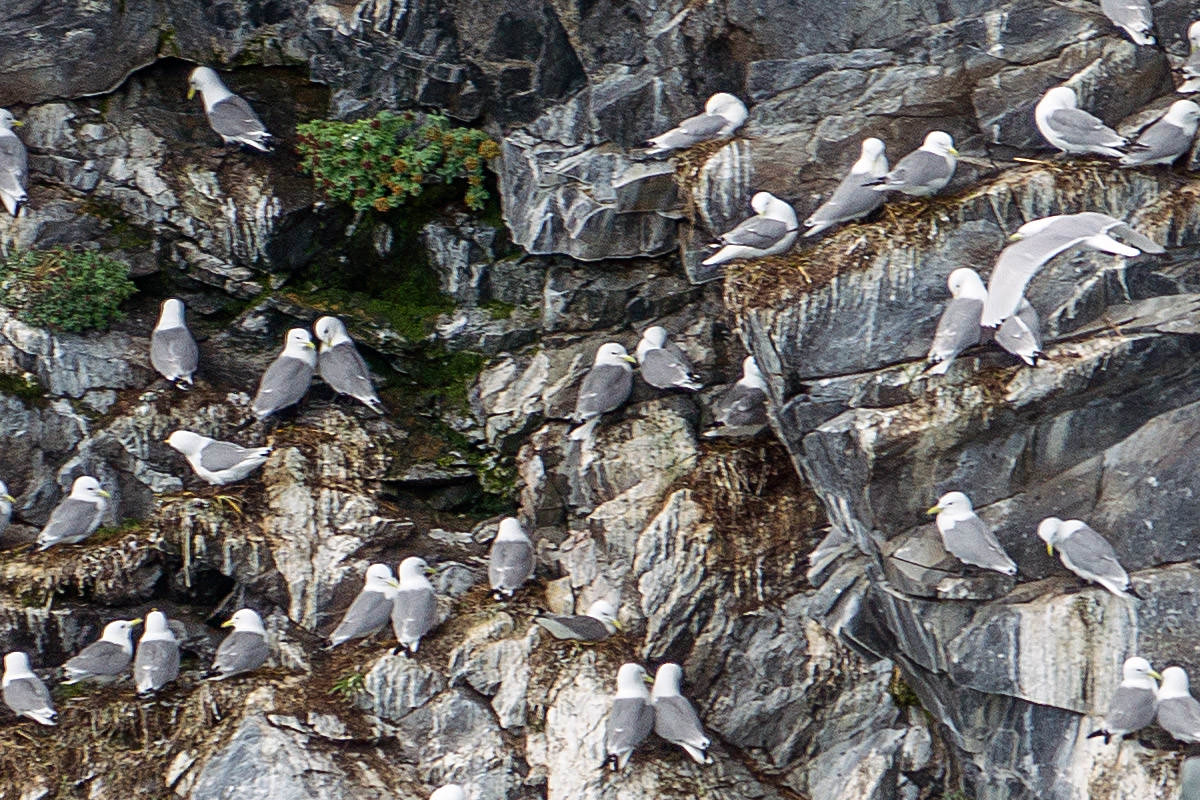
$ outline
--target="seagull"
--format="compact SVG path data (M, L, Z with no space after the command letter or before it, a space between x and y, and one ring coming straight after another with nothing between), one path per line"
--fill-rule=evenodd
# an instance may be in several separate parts
M459 784L447 784L434 791L430 796L429 800L467 800L464 789Z
M921 147L905 156L886 176L866 182L875 192L899 191L910 196L923 197L931 196L942 190L954 175L959 154L950 135L944 131L936 130L927 134Z
M1040 359L1044 357L1039 317L1036 311L1023 296L1013 315L1006 318L994 334L994 341L1007 351L1020 358L1028 365L1036 367Z
M320 346L318 361L319 372L323 380L337 393L352 396L381 416L385 412L371 382L368 368L348 334L345 325L337 317L325 316L318 319L314 327Z
M703 384L699 382L688 359L676 346L668 343L668 332L662 326L651 326L644 331L635 351L640 373L643 379L651 386L661 389L684 389L694 391L703 388Z
M1012 576L1017 575L1017 566L1002 548L989 526L975 514L970 499L961 492L954 491L943 495L935 506L927 510L927 514L937 514L936 523L946 550L961 562Z
M271 451L271 447L246 448L234 443L216 440L189 431L175 430L165 441L169 446L183 454L197 475L210 484L221 485L242 480L265 462Z
M1148 0L1100 0L1101 10L1115 25L1125 30L1132 41L1141 46L1154 45L1152 8Z
M944 309L928 353L926 374L945 374L958 354L979 342L981 337L980 321L987 292L978 274L970 268L957 268L949 274L947 281L952 297Z
M654 711L654 731L663 739L678 745L698 764L713 764L713 759L707 752L711 743L692 704L679 693L682 670L678 664L664 663L657 669L651 694L651 701Z
M26 190L28 175L26 147L11 129L23 125L6 109L0 109L0 201L13 217L17 217L28 198Z
M748 115L746 107L740 99L728 93L717 93L710 97L705 106L705 113L686 119L676 127L647 141L648 156L657 156L679 149L689 148L701 142L726 138L732 135L745 121Z
M1121 136L1094 116L1078 108L1078 100L1074 91L1065 85L1049 89L1035 107L1035 123L1042 135L1051 145L1068 154L1098 154L1120 159L1124 154L1116 148L1124 147L1128 143L1126 138Z
M617 609L606 600L597 600L590 605L585 615L561 615L539 614L534 621L557 639L586 641L590 642L601 641L616 633L621 627L617 617Z
M884 197L868 185L872 181L885 178L889 170L884 141L870 136L862 141L860 157L854 164L833 193L804 223L809 229L802 235L810 237L834 225L863 217L875 210L883 203Z
M95 478L86 475L75 478L70 494L55 508L46 524L37 537L38 552L58 544L73 544L83 541L98 528L107 505L106 500L111 495L102 489Z
M743 361L743 373L741 378L714 403L714 425L731 428L760 428L767 423L766 405L767 393L767 384L753 356L747 356Z
M150 339L150 358L152 366L158 373L181 389L191 389L193 382L193 376L197 369L199 354L196 343L186 324L184 316L184 304L176 298L169 298L162 303L161 312Z
M1046 544L1048 554L1053 555L1056 549L1064 566L1084 580L1099 584L1115 595L1124 599L1139 598L1132 586L1125 570L1118 561L1113 546L1098 533L1080 520L1062 520L1056 517L1048 517L1039 524L1037 534Z
M1129 152L1124 155L1119 162L1121 166L1130 166L1162 164L1170 165L1190 149L1200 121L1200 106L1189 100L1178 100L1171 105L1165 115L1147 128L1129 146Z
M1146 659L1136 656L1127 659L1123 665L1123 678L1114 695L1102 728L1090 733L1087 738L1103 736L1105 744L1109 743L1112 736L1122 737L1152 723L1155 717L1158 687L1154 679L1162 680L1163 676L1154 671Z
M495 599L511 598L516 590L532 576L534 571L534 550L532 542L517 519L509 517L500 521L498 533L493 542L489 555L488 575Z
M178 677L180 656L178 642L168 626L166 615L153 609L145 618L145 628L136 651L133 668L136 688L139 696L147 696L155 693Z
M225 144L233 143L247 145L263 152L270 152L270 134L254 111L244 99L230 91L212 69L202 66L194 69L189 76L188 100L192 99L197 91L201 93L210 128L220 135Z
M283 350L269 366L261 378L258 390L252 404L252 410L255 417L260 420L300 401L309 387L317 362L317 354L308 331L300 328L288 330Z
M1200 703L1190 694L1188 676L1184 669L1174 666L1163 669L1161 683L1157 693L1157 709L1156 718L1159 725L1176 739L1186 743L1200 743Z
M133 657L133 647L131 638L132 628L143 621L139 618L131 620L116 620L105 625L101 638L86 647L63 665L68 684L72 684L85 680L101 683L110 683L121 677Z
M13 504L17 501L10 493L5 483L0 480L0 536L6 531L11 521Z
M57 724L57 715L49 692L43 682L31 671L27 656L24 652L14 651L5 655L3 677L1 682L3 702L18 716L25 716L45 726L53 726Z
M335 647L351 639L367 637L381 629L388 623L392 613L393 600L396 594L393 577L388 565L376 563L369 566L366 573L364 585L362 589L345 613L342 620L330 635L330 648Z
M398 571L399 580L391 582L396 591L392 602L391 617L393 631L401 647L405 648L409 655L416 655L421 638L436 625L436 598L433 587L426 577L425 572L428 568L426 562L418 557L408 557L399 564Z
M583 379L572 418L576 423L583 423L569 434L572 440L586 439L592 428L602 415L617 409L627 400L632 390L632 366L637 360L628 354L624 347L617 343L610 342L601 346L596 352L593 365Z
M266 662L270 652L266 637L266 633L261 617L253 610L246 608L238 611L227 621L222 623L222 627L232 627L232 632L219 644L211 668L205 676L212 680L220 680L256 670Z
M749 218L721 236L717 242L709 246L720 249L701 263L707 267L736 259L755 259L783 253L790 249L797 236L798 222L794 209L787 203L768 192L760 191L751 198L751 206L757 215Z
M1200 19L1191 23L1187 33L1190 45L1190 55L1178 70L1184 78L1184 82L1175 90L1179 93L1192 93L1200 91Z
M617 679L617 691L610 710L605 739L606 756L605 764L615 771L623 770L634 750L649 734L654 727L655 715L645 683L648 679L644 668L637 664L626 663L619 669Z

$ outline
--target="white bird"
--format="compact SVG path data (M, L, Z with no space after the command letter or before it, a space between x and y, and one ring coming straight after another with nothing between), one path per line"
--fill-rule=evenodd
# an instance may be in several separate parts
M1125 30L1132 41L1141 46L1154 45L1152 8L1149 0L1100 0L1101 10L1115 25Z
M6 531L11 521L13 504L17 501L10 493L5 483L0 480L0 536Z
M876 192L898 191L911 196L922 197L932 196L943 189L950 181L956 169L958 153L951 136L944 131L936 130L927 134L921 147L905 156L895 167L884 176L866 183Z
M137 694L144 696L153 694L178 677L180 656L178 642L168 625L167 618L161 611L153 610L145 617L145 628L136 651L133 670Z
M1037 534L1046 544L1048 554L1053 555L1056 549L1064 566L1085 580L1099 584L1115 595L1124 599L1140 598L1132 586L1128 575L1117 559L1112 545L1097 532L1080 520L1062 520L1056 517L1048 517L1039 524Z
M618 670L617 689L609 714L605 738L606 758L605 763L614 771L623 770L635 748L649 735L655 724L655 714L646 685L648 679L644 668L638 664L626 663Z
M261 377L258 390L252 404L252 410L255 417L260 420L301 400L308 389L317 364L317 353L308 331L300 328L293 328L286 335L284 348Z
M1157 709L1156 718L1159 725L1176 739L1188 743L1200 743L1200 703L1190 694L1188 675L1184 669L1173 666L1163 670L1161 683L1157 695Z
M271 135L257 115L244 99L230 91L212 69L202 66L194 69L189 76L188 100L192 99L197 91L201 93L210 128L220 135L224 143L244 144L264 152L270 152Z
M434 791L430 796L429 800L466 800L466 795L464 790L459 784L447 784Z
M234 629L218 646L211 668L205 676L212 680L220 680L256 670L265 663L270 653L265 630L261 617L251 609L246 608L238 610L227 622L222 623L222 627Z
M1036 311L1023 296L1014 314L1006 318L994 334L994 341L1010 353L1017 356L1030 366L1036 367L1039 360L1045 355L1042 349L1042 339L1040 327L1040 319Z
M736 259L755 259L783 253L790 249L798 234L798 221L794 210L789 204L767 192L761 190L752 197L751 206L757 215L745 220L722 236L711 246L720 248L701 263L707 266L715 265Z
M743 362L743 373L741 378L714 403L713 415L715 426L736 429L760 428L767 424L766 402L767 398L767 384L753 356L746 356Z
M387 565L378 563L369 565L366 573L363 587L343 616L342 620L330 635L330 648L352 639L366 637L383 628L391 617L396 590L391 570Z
M1154 679L1162 680L1162 675L1153 670L1150 663L1144 658L1135 656L1127 659L1123 665L1123 677L1114 695L1102 728L1090 733L1087 738L1103 736L1106 745L1113 736L1122 737L1143 728L1154 721L1156 710L1158 686Z
M635 351L640 373L643 379L651 386L661 389L684 389L694 391L703 388L703 384L699 382L688 359L675 345L668 342L668 331L660 326L651 326L644 331Z
M649 140L647 154L651 156L661 155L675 150L691 147L701 142L726 138L732 135L745 121L748 115L746 107L740 99L728 93L717 93L710 97L705 106L705 113L688 118L672 129Z
M1187 33L1190 45L1190 55L1178 70L1182 75L1185 81L1175 90L1179 93L1192 93L1200 91L1200 19L1191 23Z
M23 125L6 109L0 109L0 200L11 215L16 217L28 199L26 189L28 177L27 154L26 147L11 128Z
M1148 127L1129 146L1129 151L1120 160L1121 166L1171 164L1190 149L1200 121L1200 106L1189 100L1178 100L1171 105L1165 115Z
M107 505L106 500L111 495L102 489L98 481L90 476L79 476L73 483L71 493L54 510L37 538L38 551L44 550L56 544L73 544L83 541L98 528Z
M581 385L572 419L580 425L571 432L569 438L573 440L582 440L588 437L593 426L603 414L616 410L627 400L632 390L632 366L637 360L628 354L624 347L617 343L610 342L601 346L596 352L593 365L585 376Z
M421 640L437 623L437 606L434 588L425 575L427 563L419 557L408 557L399 564L397 572L399 580L392 583L396 591L392 601L391 618L393 631L401 647L405 648L409 655L416 655Z
M132 628L143 621L139 618L131 620L118 620L108 623L103 630L101 638L87 646L78 654L64 663L63 668L68 680L64 683L71 684L85 680L101 683L110 683L121 677L133 658Z
M934 507L928 509L927 514L937 514L936 523L946 551L964 563L1003 573L1012 576L1017 574L1017 565L1002 548L989 526L974 513L972 503L964 493L955 491L943 495Z
M4 702L17 716L25 716L45 726L54 726L57 722L57 716L50 694L45 684L31 671L26 653L16 651L5 654L3 676L0 685Z
M184 313L184 305L179 299L169 298L163 302L159 318L150 338L150 362L158 373L182 389L190 389L198 366L199 351L195 341L186 324Z
M535 565L533 543L518 520L509 516L500 522L498 532L490 549L488 571L489 581L496 599L503 597L511 598L516 590L533 575Z
M973 270L965 267L952 270L946 282L953 298L945 306L927 356L927 374L944 374L958 354L979 342L981 337L980 321L987 293L980 276Z
M216 440L188 431L176 430L166 439L166 443L184 456L199 477L211 484L217 485L226 484L242 480L266 461L271 451L271 447L246 448L234 443Z
M872 212L884 202L883 196L867 184L887 176L889 165L885 153L885 143L877 138L872 137L862 140L860 156L832 194L804 223L809 229L802 235L810 237L836 224L860 218Z
M1078 100L1075 91L1065 85L1049 89L1035 107L1035 123L1042 135L1051 145L1068 154L1096 154L1119 158L1124 155L1118 148L1125 146L1128 141L1091 114L1078 108Z
M335 392L353 397L378 414L384 414L384 409L372 384L368 368L340 319L324 315L316 321L314 328L321 347L318 356L318 367L321 377Z
M620 630L620 624L617 618L617 609L606 600L597 600L590 605L585 615L563 615L541 614L535 617L535 622L556 638L561 640L602 641Z
M657 670L651 694L655 718L654 730L661 738L678 745L696 762L702 764L712 764L713 760L707 751L711 743L693 706L680 692L682 670L677 664L664 663Z

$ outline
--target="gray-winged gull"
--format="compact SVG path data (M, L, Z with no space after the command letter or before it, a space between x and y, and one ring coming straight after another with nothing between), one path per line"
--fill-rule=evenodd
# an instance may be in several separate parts
M1101 120L1078 108L1078 100L1074 91L1065 85L1049 89L1035 107L1035 123L1042 135L1051 145L1068 154L1096 154L1119 158L1124 155L1118 148L1127 145L1127 139L1105 125Z
M709 245L720 249L701 263L707 267L736 259L756 259L786 252L794 244L798 231L798 221L793 207L768 192L760 191L751 198L751 206L757 215L745 220L729 231L721 235L716 243Z
M955 491L943 495L934 507L928 509L927 514L937 514L936 523L946 550L963 563L1003 573L1012 576L1017 574L1017 566L1002 548L989 526L975 514L970 500L964 493Z
M535 622L556 638L562 640L601 641L616 633L620 628L616 608L606 600L597 600L590 605L585 615L563 615L541 614L535 617Z
M884 177L867 182L876 192L898 191L911 196L924 197L933 195L940 191L949 183L956 169L958 153L951 136L944 131L936 130L927 134L921 146L901 159Z
M699 382L688 359L674 344L668 342L668 332L662 326L651 326L644 331L635 351L641 377L651 386L661 389L682 389L694 391L703 388L703 384Z
M163 302L159 318L150 338L150 360L154 369L166 379L185 389L190 388L198 365L199 353L197 345L186 324L184 313L184 305L179 299L169 298Z
M13 505L17 500L10 494L6 484L0 480L0 534L4 533L10 525L12 515Z
M877 138L871 137L862 140L860 156L829 198L803 223L809 228L802 236L810 237L834 225L863 217L875 210L884 202L884 196L867 184L885 177L889 171L884 142Z
M378 414L384 414L384 409L372 384L368 367L347 332L345 325L337 317L325 316L318 319L314 327L320 346L318 358L318 368L321 377L336 393L353 397Z
M672 129L649 140L647 154L653 156L664 154L677 149L688 148L705 141L722 139L731 136L745 121L748 115L747 108L741 100L729 93L718 93L711 96L705 106L705 113L688 118Z
M1120 160L1121 166L1171 164L1190 149L1200 121L1200 106L1189 100L1178 100L1171 105L1165 115L1144 130L1128 147L1129 151Z
M1137 45L1152 45L1156 42L1153 33L1153 15L1152 8L1148 0L1100 0L1100 7L1103 13L1117 26L1123 29Z
M617 691L610 709L605 737L606 763L615 772L624 768L636 747L649 735L655 724L655 714L646 685L647 677L644 668L637 664L626 663L619 670L617 678Z
M317 353L308 331L300 328L293 328L286 333L284 348L263 374L252 407L253 414L260 420L301 400L309 388L317 363Z
M437 621L437 606L434 588L425 575L427 563L419 557L408 557L399 564L397 572L399 580L392 583L396 590L392 603L391 616L392 629L400 645L411 655L417 654L421 638L433 628Z
M465 790L459 784L447 784L434 791L430 796L429 800L466 800Z
M1190 55L1178 69L1184 79L1183 83L1175 90L1179 93L1192 93L1200 91L1200 19L1190 24L1187 33L1190 45Z
M1159 725L1177 740L1189 743L1200 743L1200 703L1190 694L1188 675L1182 667L1173 666L1163 669L1161 683L1157 695L1157 709L1156 718Z
M210 128L220 135L224 143L244 144L264 152L270 152L271 135L251 107L244 99L230 91L212 69L202 66L194 69L189 77L188 99L193 98L197 90L201 93Z
M146 615L144 632L139 640L133 663L134 680L138 694L144 696L155 693L178 677L180 660L179 645L174 635L168 626L166 614L153 610Z
M184 456L197 475L209 483L220 485L242 480L265 462L271 451L271 447L246 448L234 443L217 440L188 431L176 430L167 438L166 443Z
M575 422L584 423L571 432L570 439L581 440L587 438L593 426L602 414L615 410L627 400L632 390L632 364L636 364L636 359L628 354L624 347L617 343L610 342L601 346L596 352L593 365L583 379L572 418Z
M1045 263L1069 248L1078 247L1130 257L1139 255L1143 252L1162 253L1163 248L1119 219L1095 212L1085 212L1077 214L1060 215L1031 220L1020 227L1010 238L1016 240L1000 253L989 279L987 296L982 317L984 327L997 327L1017 309L1029 282ZM1129 243L1117 241L1109 233L1123 236Z
M56 726L57 716L50 694L45 685L30 668L27 656L24 652L14 651L5 655L3 677L1 682L3 702L18 716L25 716L45 726Z
M265 663L270 653L265 630L261 617L253 610L245 608L238 611L221 626L234 629L218 646L212 665L206 674L209 679L220 680L256 670Z
M1090 733L1087 738L1102 736L1107 745L1113 736L1122 737L1152 723L1155 719L1158 686L1154 679L1162 679L1162 675L1153 670L1151 665L1146 659L1136 656L1126 659L1122 667L1123 677L1115 692L1102 728Z
M43 550L58 544L71 544L81 542L93 533L99 526L107 505L106 500L111 495L102 489L98 481L93 477L84 475L75 479L70 493L53 511L49 519L37 537L37 550Z
M1014 314L1006 318L994 334L994 341L1008 352L1019 357L1028 365L1036 367L1038 362L1044 355L1042 349L1042 338L1040 328L1040 319L1036 311L1026 299L1022 298Z
M654 731L658 736L683 748L693 760L701 764L712 764L713 760L707 751L711 743L693 706L680 692L682 670L678 664L664 663L657 669L651 694L654 717Z
M490 549L488 567L489 581L496 599L503 597L511 598L516 590L533 575L535 565L533 544L518 520L509 516L500 522L497 534Z
M22 125L7 109L0 109L0 200L11 215L16 217L28 199L26 189L28 177L27 154L26 147L11 128Z
M767 422L766 402L767 396L767 384L753 356L747 356L743 361L743 373L741 378L715 401L713 408L714 424L718 427L705 435L717 436L734 434L722 431L723 427L735 432L761 429Z
M64 683L71 684L86 680L102 683L109 683L119 678L129 666L133 656L132 628L141 622L141 618L132 620L118 620L108 623L104 628L100 639L88 645L75 656L64 663L63 668L67 679Z
M1049 516L1038 525L1037 534L1046 544L1048 553L1052 555L1057 550L1061 561L1068 569L1086 581L1098 583L1115 595L1124 599L1138 597L1125 570L1118 561L1112 545L1097 532L1080 520L1063 520Z
M343 616L342 620L329 636L330 642L329 647L334 647L352 639L366 637L383 628L391 618L393 602L396 592L391 570L387 565L375 563L368 566L363 587Z
M980 276L973 270L965 267L953 270L948 277L947 284L952 296L943 310L927 356L927 374L944 374L959 353L979 342L981 337L980 321L987 293Z

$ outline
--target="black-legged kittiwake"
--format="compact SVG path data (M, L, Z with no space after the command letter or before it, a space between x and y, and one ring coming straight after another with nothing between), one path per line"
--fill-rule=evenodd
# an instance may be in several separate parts
M269 366L260 380L259 387L252 404L252 410L255 417L260 420L300 401L308 390L317 364L317 352L308 331L300 328L293 328L286 333L284 349Z
M751 198L751 207L757 213L722 235L710 247L720 248L715 253L703 261L703 265L712 266L736 259L755 259L783 253L790 249L797 237L798 223L795 212L791 205L767 192L759 191Z
M1042 339L1039 316L1034 307L1023 297L1014 314L1006 318L994 334L994 341L1008 352L1020 358L1030 366L1036 367L1039 360L1045 355L1042 350Z
M265 663L270 653L262 618L252 609L244 608L234 613L230 619L223 623L221 627L232 627L232 631L221 643L218 647L212 664L205 676L212 680L221 680L257 670Z
M979 343L981 336L980 321L987 293L980 276L973 270L965 267L956 269L948 275L947 284L952 296L944 308L927 356L927 374L945 374L956 356L964 350Z
M1162 680L1162 675L1153 670L1151 665L1146 659L1135 656L1125 660L1122 670L1123 677L1114 694L1102 727L1090 733L1087 738L1102 736L1107 745L1113 736L1121 737L1145 727L1155 720L1158 685L1154 679Z
M911 196L922 197L932 196L942 190L949 182L955 173L958 155L952 137L944 131L936 130L927 134L921 146L901 159L884 177L867 182L876 192L898 191Z
M6 109L0 109L0 201L11 215L16 217L29 198L26 190L28 178L27 152L23 143L11 128L23 125Z
M610 709L605 737L606 763L614 771L623 770L634 750L649 734L655 725L655 716L646 684L648 679L644 668L638 664L626 663L619 670L617 678L617 691Z
M317 320L314 329L320 344L318 359L318 368L321 377L336 393L352 397L379 414L384 414L384 409L374 389L368 368L341 320L335 317L325 316Z
M1045 139L1059 150L1069 154L1095 154L1118 158L1125 154L1119 149L1128 143L1126 138L1120 135L1091 114L1078 108L1078 100L1075 91L1065 86L1058 86L1048 90L1035 107L1035 123Z
M563 615L539 614L534 621L557 639L586 641L590 642L601 641L616 633L620 628L616 608L606 600L597 600L590 605L585 615Z
M368 566L363 587L343 616L342 620L329 636L330 642L329 647L333 647L355 638L367 637L384 627L390 621L396 591L391 570L387 565L379 563Z
M1138 597L1125 570L1118 561L1112 545L1097 532L1080 520L1061 520L1055 516L1041 520L1036 533L1046 544L1048 553L1052 555L1057 550L1061 561L1069 570L1085 580L1099 584L1115 595L1124 599Z
M672 151L691 147L702 142L727 138L733 134L745 121L748 115L747 108L741 100L729 93L718 93L711 96L705 106L705 113L688 118L672 129L649 140L647 154L653 156L661 155Z
M178 642L168 625L166 614L153 609L146 615L144 631L138 643L133 664L134 677L137 693L142 696L152 695L174 680L178 677L180 657Z
M141 618L132 620L118 620L108 623L104 628L100 639L88 645L75 656L64 663L63 667L68 685L85 680L101 683L110 683L120 678L129 666L133 656L132 631L133 627L141 622Z
M683 389L693 391L703 388L693 370L691 363L678 347L668 341L668 331L660 326L651 326L644 331L635 351L640 375L651 386L661 389Z
M19 716L25 716L45 726L54 726L57 722L57 715L50 694L42 680L31 669L25 652L13 651L4 656L4 668L0 691L6 706Z
M1165 115L1144 130L1128 147L1128 151L1120 160L1121 166L1171 164L1185 153L1189 152L1200 121L1200 106L1190 100L1178 100L1171 105Z
M169 298L163 302L159 318L150 338L150 360L153 367L160 375L184 389L191 388L198 365L199 353L197 345L186 324L184 304L179 299Z
M569 434L572 440L585 439L600 416L617 409L627 400L632 390L632 366L637 360L628 354L622 345L611 342L603 345L596 352L593 365L583 379L572 418L576 423L583 423Z
M220 135L224 143L243 144L264 152L270 152L271 135L251 107L244 99L230 91L212 69L202 66L194 69L189 76L188 100L195 96L196 90L201 93L210 128Z
M961 562L1013 576L1017 575L1017 566L1004 550L987 524L975 514L971 501L963 492L954 491L943 495L935 506L927 510L927 514L937 514L936 523L946 550Z
M242 480L265 462L271 451L271 447L246 448L231 442L219 441L188 431L176 430L166 440L167 444L182 454L199 477L211 484L226 484Z
M714 421L717 426L734 429L759 428L767 423L766 401L767 397L767 384L753 356L746 356L743 362L743 373L741 378L729 389L716 400L713 410Z
M435 592L425 573L428 567L425 561L418 557L407 557L398 566L398 581L392 581L395 592L392 602L391 617L393 631L399 643L411 656L417 653L421 640L437 623L437 606Z
M93 477L84 475L75 479L70 493L53 511L49 519L37 537L37 549L41 551L58 544L71 544L81 542L93 533L99 526L107 505L106 500L111 495L102 489L98 481Z
M657 669L651 694L651 701L654 712L654 731L660 737L681 747L696 763L711 764L714 760L707 754L711 743L693 706L680 692L682 670L678 664L664 663Z
M496 599L511 598L516 590L533 576L535 564L533 544L520 522L516 518L508 517L500 522L498 532L492 544L489 554L488 571L489 581Z
M867 184L885 177L890 170L883 141L877 138L871 137L862 140L860 157L854 164L830 197L803 223L809 228L803 235L810 237L834 225L860 218L869 214L884 202L884 196Z
M1190 24L1187 32L1190 48L1190 54L1183 64L1177 70L1184 79L1183 83L1175 90L1179 93L1194 93L1200 90L1200 19Z
M1177 740L1188 743L1200 743L1200 703L1190 693L1188 675L1183 668L1176 666L1163 669L1161 683L1157 695L1157 707L1156 718L1159 725Z
M11 521L13 505L17 501L9 492L6 484L0 480L0 536L4 533L10 525Z
M1123 29L1132 41L1139 45L1155 45L1155 38L1153 34L1153 12L1149 0L1100 0L1100 7L1102 11L1114 25Z

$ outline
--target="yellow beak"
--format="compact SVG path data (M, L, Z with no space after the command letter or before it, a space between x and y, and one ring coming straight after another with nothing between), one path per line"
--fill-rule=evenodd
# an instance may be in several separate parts
M653 678L648 674L643 674L643 681L647 684L653 684Z
M1156 671L1151 670L1147 674L1152 677L1160 681L1163 680L1162 675Z
M13 503L17 502L15 497L11 496L13 495L6 494L2 496L4 497L4 499L11 503Z
M427 566L424 570L425 575L431 577L436 575L437 571L435 568Z
M636 364L638 362L634 356L626 355L621 357L625 360L630 363Z
M1046 547L1048 555L1053 556L1054 552L1053 545L1047 543Z
M194 98L196 91L195 87L189 86L187 93L187 99L190 100Z
M618 621L620 620L613 619L612 622L613 627L619 632L623 632L624 630L623 625Z
M24 125L23 121L19 120L13 120L11 124L15 127L21 127Z
M394 579L389 579L391 580L386 581L387 585L398 590L402 588L398 581Z
M130 625L132 626L140 624L143 622L143 618L135 618L137 619L130 620Z
M956 157L960 156L959 155L959 151L953 147L949 148L948 148L947 152Z
M232 628L234 625L234 620L230 619L220 624L220 627L225 628Z
M940 506L936 505L926 510L926 515L935 515L939 513L943 510Z
M96 492L99 496L106 498L111 498L111 494L106 491L101 489Z
M316 345L313 342L309 341L310 342L306 342L306 347L310 348L311 349L316 349Z

